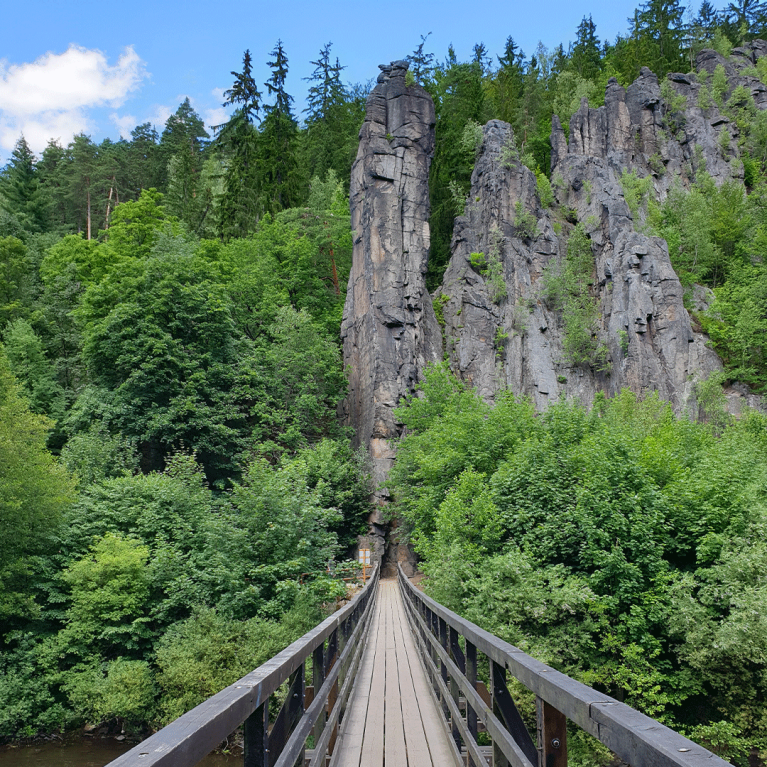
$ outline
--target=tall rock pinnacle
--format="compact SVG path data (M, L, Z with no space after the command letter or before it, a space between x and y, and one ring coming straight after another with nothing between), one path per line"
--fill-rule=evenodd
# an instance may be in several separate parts
M431 97L421 86L405 84L407 62L397 61L381 66L377 84L368 98L358 153L352 169L350 196L351 217L354 241L352 270L350 275L341 333L343 341L344 363L349 372L349 393L346 405L346 422L355 428L357 444L369 449L376 486L387 476L394 457L389 441L402 433L392 412L403 396L412 393L426 364L441 358L441 334L425 284L430 237L428 220L430 212L428 178L434 143L435 110ZM380 501L386 492L378 491Z

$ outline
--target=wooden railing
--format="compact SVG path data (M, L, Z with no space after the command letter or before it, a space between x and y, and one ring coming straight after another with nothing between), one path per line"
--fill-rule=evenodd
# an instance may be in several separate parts
M399 567L399 583L408 618L439 706L458 749L465 748L469 766L488 767L488 754L477 742L480 721L492 741L492 767L567 767L567 718L600 741L632 767L725 767L729 764L704 748L628 706L558 672L447 609L415 588ZM512 698L507 685L507 671L536 695L536 740L532 738ZM486 657L489 680L487 686L478 681L478 662L486 663L479 653Z
M312 767L325 766L327 754L332 752L337 734L337 726L352 687L359 664L377 592L379 570L376 566L365 588L345 606L269 661L176 720L112 762L107 767L193 767L242 725L244 734L244 767L292 767L298 762L303 763L307 739L313 734L314 746L311 762ZM270 699L285 681L288 688L286 697L275 719L270 718ZM305 670L310 658L313 685L305 685Z

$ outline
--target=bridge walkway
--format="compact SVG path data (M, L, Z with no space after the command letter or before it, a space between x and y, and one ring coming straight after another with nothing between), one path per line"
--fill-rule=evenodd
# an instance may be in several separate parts
M441 715L434 700L408 625L401 594L396 579L380 581L378 598L356 682L352 692L330 767L384 767L439 767L455 764L454 750Z

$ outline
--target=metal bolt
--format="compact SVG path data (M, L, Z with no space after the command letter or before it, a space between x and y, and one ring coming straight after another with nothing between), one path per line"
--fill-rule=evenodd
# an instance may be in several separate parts
M561 741L557 738L553 738L555 739L552 739L551 744L554 749L558 749L561 745Z

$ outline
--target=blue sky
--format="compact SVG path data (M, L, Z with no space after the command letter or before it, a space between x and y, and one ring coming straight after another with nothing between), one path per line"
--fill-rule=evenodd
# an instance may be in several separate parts
M84 0L74 3L31 0L6 4L0 19L0 164L4 163L21 131L37 152L53 137L67 143L80 130L97 140L127 136L135 125L149 120L161 131L165 120L187 95L208 126L222 121L227 114L221 109L222 91L231 85L231 71L240 69L244 49L251 49L257 81L264 82L269 72L266 63L277 39L282 39L290 64L288 88L301 111L307 85L302 79L310 74L321 47L332 41L332 52L345 67L344 80L361 83L378 75L377 65L409 54L420 41L420 35L432 32L426 48L442 60L452 42L460 59L468 58L475 43L483 41L492 55L500 54L510 34L529 56L541 40L548 48L572 40L581 17L591 13L601 39L611 39L627 30L627 19L638 3L598 1L587 6L561 0L519 3L506 0L420 2L397 0L375 3L341 0L330 3L309 3L302 0L230 1L218 6L197 0L182 3L153 2L109 3Z

